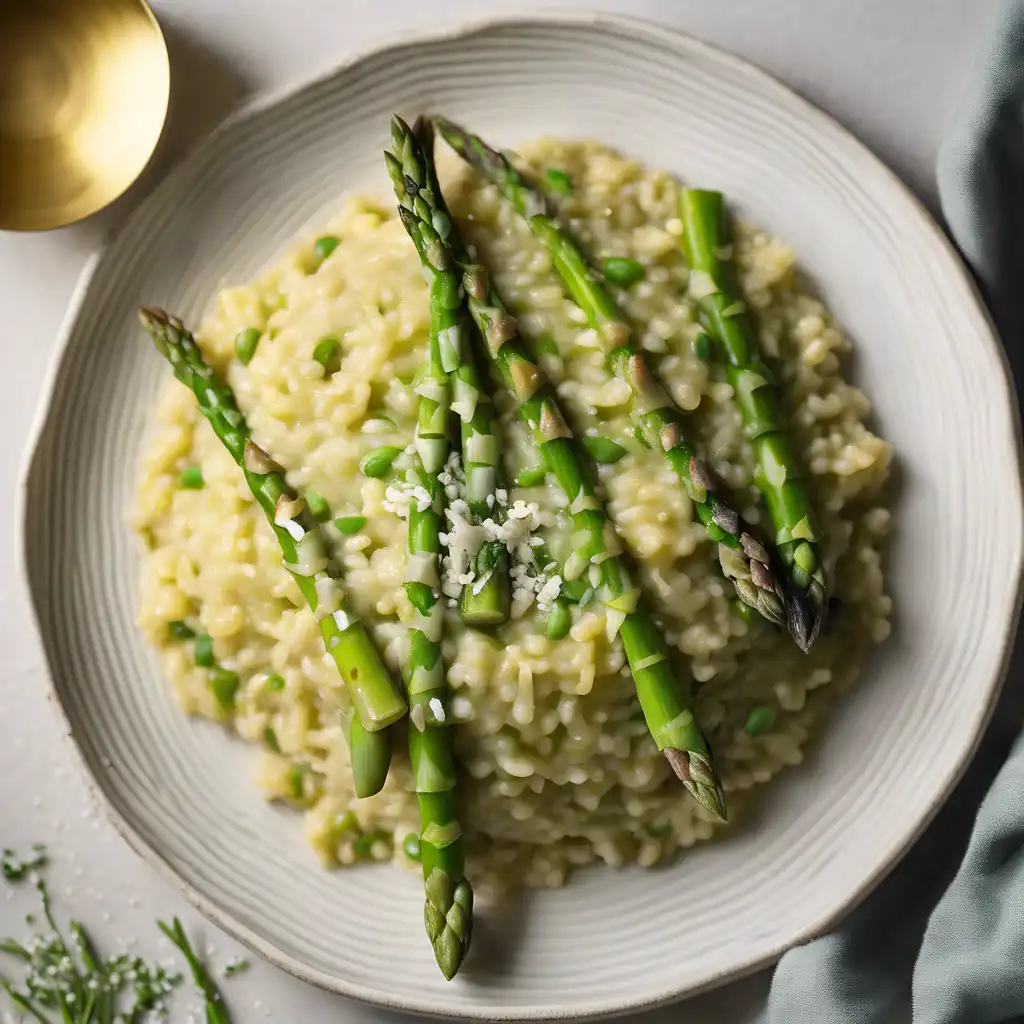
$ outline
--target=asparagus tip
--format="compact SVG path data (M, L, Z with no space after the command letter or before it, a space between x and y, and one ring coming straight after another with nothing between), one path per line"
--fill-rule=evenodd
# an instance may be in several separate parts
M805 594L790 590L786 597L786 627L798 646L805 654L809 652L816 642L823 623L825 612L824 605L816 611L811 610Z
M713 768L710 751L706 757L693 751L684 751L677 748L667 747L662 751L674 772L697 802L721 820L727 822L727 812L724 793L719 779Z
M167 314L159 308L142 306L138 310L138 315L140 323L145 329L150 330L167 321Z
M439 967L446 980L452 980L459 970L470 946L472 927L473 893L468 881L463 879L453 886L451 875L439 867L434 867L425 884L427 898L424 905L426 930Z

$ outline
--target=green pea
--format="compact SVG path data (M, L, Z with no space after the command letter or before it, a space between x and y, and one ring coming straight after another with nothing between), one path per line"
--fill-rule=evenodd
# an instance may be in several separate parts
M538 356L557 356L560 354L557 343L551 335L547 334L542 334L535 342L533 347Z
M698 358L705 362L710 361L712 354L712 342L710 337L704 333L700 333L695 340L694 345L694 351Z
M366 516L356 516L338 517L334 521L336 528L344 535L352 535L357 533L366 525Z
M337 338L329 336L320 340L315 347L313 353L313 359L323 366L328 376L337 372L340 367L341 355L341 345Z
M275 730L269 725L265 728L263 736L264 742L269 749L275 753L281 753Z
M168 629L170 634L173 639L180 641L186 641L195 638L195 631L183 621L178 620L168 623Z
M563 581L561 596L574 603L579 603L590 586L589 579L586 574L575 579Z
M207 633L199 633L195 635L194 650L194 659L197 666L204 667L211 667L214 663L214 650L212 638Z
M289 787L292 797L296 800L303 800L305 797L305 780L310 771L310 766L305 763L298 763L291 766L289 770L287 778Z
M563 639L568 635L572 622L571 614L567 602L560 597L554 603L548 614L546 625L546 635L549 640L556 641Z
M745 727L747 734L754 737L764 734L772 729L776 720L776 713L773 708L766 706L760 706L754 708L749 715Z
M198 490L203 488L205 483L203 473L201 467L197 466L192 466L187 468L179 475L178 484L181 489Z
M233 343L238 360L244 365L248 365L253 357L262 334L256 327L248 327L238 332Z
M402 848L403 852L408 859L415 862L420 862L422 854L419 836L414 832L410 832L405 837L402 844Z
M516 478L516 484L520 487L528 487L537 486L544 483L548 471L546 465L539 465L522 470Z
M239 685L239 679L238 674L218 666L209 669L208 676L211 688L218 703L223 710L229 711L234 708L235 698Z
M286 684L284 679L278 674L269 672L265 678L265 684L267 689L272 692L280 692L284 690Z
M601 436L583 436L582 444L592 459L600 464L614 464L627 454L627 450L615 441Z
M734 603L735 609L740 618L749 623L753 620L754 610L742 600L737 599Z
M571 178L565 171L555 168L549 168L545 174L545 179L548 185L555 191L564 196L572 195L574 186Z
M665 822L658 822L648 824L644 826L644 831L653 838L658 839L664 838L671 834L672 828L670 824Z
M363 475L372 478L379 478L384 476L390 469L394 461L401 453L402 449L395 446L382 446L368 453L360 462L360 468Z
M437 599L432 588L426 584L418 582L406 582L404 587L411 604L423 615L428 615L436 603Z
M304 496L308 510L313 517L319 520L325 519L329 513L329 507L327 501L322 495L315 491L309 490L304 493Z
M635 259L622 257L609 257L604 261L603 270L606 280L623 288L630 288L645 277L645 267Z
M329 236L319 237L314 244L314 252L317 268L329 257L340 243L340 239L335 236Z
M379 832L365 834L356 839L353 845L353 850L357 857L368 857L372 856L372 850L374 845L379 842L388 841L389 838L386 834Z
M334 833L338 834L358 829L359 825L358 819L354 813L350 811L346 811L336 817L332 825L332 829Z

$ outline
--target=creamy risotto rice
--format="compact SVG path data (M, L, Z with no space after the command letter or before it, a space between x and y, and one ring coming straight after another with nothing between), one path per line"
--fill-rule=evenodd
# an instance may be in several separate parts
M833 696L856 677L868 648L890 633L880 554L891 521L884 494L891 449L865 425L870 403L840 375L848 344L820 301L806 292L786 243L739 224L736 257L748 303L757 312L765 355L777 359L792 431L804 457L820 517L838 610L809 656L764 621L742 615L710 542L665 459L640 445L631 430L623 385L608 374L596 336L560 285L547 254L499 194L459 163L440 162L448 203L550 373L577 431L612 437L629 450L625 459L599 470L609 507L668 640L697 680L695 708L714 750L733 820L742 819L749 792L801 758ZM334 696L335 668L323 651L319 631L238 468L198 414L192 394L167 375L144 456L131 521L145 542L139 622L185 712L215 718L261 748L256 778L268 797L300 808L309 841L328 866L389 859L408 864L402 840L418 830L418 813L402 742L383 792L356 801ZM227 376L258 443L285 467L291 484L324 496L332 517L363 516L367 524L353 535L326 526L344 568L347 589L397 674L411 608L402 587L406 525L395 512L394 478L367 479L358 469L362 456L380 445L408 446L414 426L415 397L408 382L423 358L428 331L427 294L416 255L390 201L354 196L325 229L341 241L319 266L310 234L250 285L224 287L196 336L205 356ZM457 748L465 773L460 816L470 848L469 874L478 892L510 885L558 886L574 864L652 865L676 851L712 837L720 827L684 791L647 733L618 641L608 642L599 605L583 608L566 640L549 642L532 593L516 599L511 621L491 634L464 628L453 607L445 646ZM697 356L696 304L686 295L688 271L679 250L678 182L594 144L544 141L522 147L519 155L532 170L563 169L576 186L560 212L594 257L632 256L647 268L643 281L616 295L712 465L752 523L760 518L751 454L722 372ZM223 712L190 643L174 639L168 624L184 619L212 637L215 661L241 678L233 713ZM553 546L564 523L563 502L551 478L545 485L509 489L508 501L527 501ZM540 461L511 404L499 393L507 480ZM264 332L248 367L235 358L234 338L247 326ZM330 374L311 354L328 335L340 341L340 368ZM191 466L202 469L203 487L181 486L180 475Z

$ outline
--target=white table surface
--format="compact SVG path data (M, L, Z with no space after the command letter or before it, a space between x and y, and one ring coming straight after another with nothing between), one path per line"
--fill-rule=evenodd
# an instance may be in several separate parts
M507 0L501 3L433 0L152 0L171 45L174 77L172 113L155 165L117 207L69 229L40 235L0 234L0 344L6 364L0 413L0 482L8 499L0 507L0 532L11 539L0 551L0 647L5 671L0 672L0 846L23 848L42 840L54 853L50 876L60 915L82 917L108 947L137 936L141 952L167 953L155 931L154 918L179 914L220 964L240 948L193 912L169 885L133 854L91 806L45 696L43 661L17 568L12 507L25 442L66 305L83 263L124 209L182 152L243 98L326 68L376 38L428 24L553 5ZM936 206L933 167L937 147L952 114L979 38L1000 0L608 0L597 4L564 0L562 9L598 8L662 21L732 50L769 70L840 119L878 153L932 206ZM261 963L223 985L237 1024L270 1020L284 1024L396 1024L409 1018L381 1013L321 992ZM753 1019L763 1001L767 976L760 975L675 1008L632 1018L632 1024L742 1024ZM0 898L0 935L21 934L21 916L32 908L30 891ZM191 1021L196 1001L186 995L177 1002L173 1021Z

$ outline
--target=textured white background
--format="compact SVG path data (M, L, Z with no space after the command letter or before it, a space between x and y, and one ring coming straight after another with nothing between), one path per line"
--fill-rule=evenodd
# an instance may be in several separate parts
M554 5L523 2L492 3L451 0L153 0L171 47L173 85L172 114L153 167L116 208L64 231L32 236L0 233L0 343L5 361L3 398L0 402L0 487L8 499L0 504L0 531L12 540L0 549L0 724L0 846L24 847L41 840L53 850L52 882L60 910L86 920L108 947L136 935L144 951L159 952L153 918L180 913L221 962L238 947L199 919L164 881L139 861L92 809L44 696L42 660L17 571L12 505L23 450L58 327L82 263L118 216L176 156L247 96L317 72L377 38L428 24ZM936 150L963 84L980 35L999 0L607 0L597 4L565 0L562 9L597 8L661 21L723 46L769 70L842 120L935 208L933 165ZM408 1018L385 1015L314 990L263 964L224 985L237 1024L270 1020L284 1024L399 1022ZM768 984L762 975L686 1005L687 1024L742 1024L756 1016ZM31 907L28 892L0 899L0 935L19 933L21 916ZM667 1024L684 1016L678 1008L631 1019L634 1024ZM191 999L183 998L173 1016L176 1023L190 1020Z

